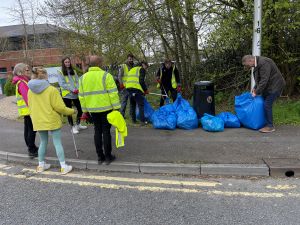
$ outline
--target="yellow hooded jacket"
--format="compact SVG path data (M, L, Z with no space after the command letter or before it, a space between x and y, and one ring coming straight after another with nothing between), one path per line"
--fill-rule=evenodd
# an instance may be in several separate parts
M113 111L107 115L107 119L110 124L116 128L115 132L116 134L116 146L117 148L122 147L125 145L124 142L125 138L127 135L127 128L126 123L122 115L119 111Z

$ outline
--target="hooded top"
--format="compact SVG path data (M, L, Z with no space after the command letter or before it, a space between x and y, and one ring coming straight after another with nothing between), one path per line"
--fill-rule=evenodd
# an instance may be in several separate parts
M71 115L74 113L74 109L66 107L58 91L55 87L51 86L47 80L33 79L28 84L29 89L28 94L28 103L31 117L33 125L33 129L36 131L56 130L62 127L61 114L67 115Z
M24 83L27 82L28 84L29 78L26 76L22 75L20 76L14 76L12 82L12 83L16 85L19 81L25 81L25 82L20 82L18 86L18 90L19 94L21 94L27 106L28 106L28 100L27 96L28 92L28 87L26 83Z
M28 85L29 89L34 93L38 94L42 92L48 87L50 86L49 82L47 80L43 80L36 79L32 80L28 83Z

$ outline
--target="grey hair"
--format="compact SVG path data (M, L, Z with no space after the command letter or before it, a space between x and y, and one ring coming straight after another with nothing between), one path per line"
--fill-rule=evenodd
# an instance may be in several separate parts
M255 56L249 55L245 55L244 57L243 55L242 62L242 63L247 62L245 61L251 60L255 58Z
M24 74L24 70L28 67L29 67L27 64L23 63L20 63L16 64L13 71L13 75L18 76L22 75Z

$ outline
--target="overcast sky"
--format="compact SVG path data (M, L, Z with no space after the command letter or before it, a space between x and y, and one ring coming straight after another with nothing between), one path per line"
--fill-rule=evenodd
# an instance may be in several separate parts
M20 24L20 20L16 20L13 15L13 7L14 9L17 5L17 0L0 0L0 26L6 26ZM43 4L44 0L35 0L37 1ZM33 2L34 0L28 0ZM23 0L21 1L25 1L27 0ZM38 22L42 22L44 21L40 21Z

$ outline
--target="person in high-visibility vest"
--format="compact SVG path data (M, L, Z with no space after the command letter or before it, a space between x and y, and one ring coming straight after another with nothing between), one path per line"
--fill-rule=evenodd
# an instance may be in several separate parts
M66 57L62 59L62 64L60 72L60 76L58 78L58 82L60 87L61 93L63 100L67 107L72 108L73 103L74 104L77 110L77 117L75 126L73 120L72 116L68 116L68 121L70 125L71 127L72 125L72 131L74 134L78 134L79 130L86 129L87 129L87 126L84 126L80 124L80 119L82 115L82 111L79 99L78 98L78 89L79 85L78 80L79 80L78 76L71 63L70 57Z
M133 123L136 123L136 105L138 105L138 108L140 113L140 117L141 125L144 125L148 123L145 121L144 110L144 102L145 100L144 95L149 94L149 92L147 86L145 82L146 71L148 67L148 63L144 61L142 63L141 61L141 66L137 66L131 69L128 74L127 80L126 87L129 93L130 99L130 113L132 120Z
M120 86L119 85L121 92L121 107L120 111L124 118L129 95L129 94L126 88L126 84L128 73L134 66L134 57L132 54L128 54L127 57L127 61L125 64L121 64L119 68L118 75L118 79Z
M174 63L173 65L171 59L166 59L162 65L159 69L156 75L157 87L161 89L161 91L162 95L169 95L170 91L173 102L176 100L177 96L177 92L181 92L181 86L179 72ZM163 106L166 98L165 96L161 96L160 102L160 106Z
M87 71L79 80L79 99L84 113L90 113L92 118L95 129L94 139L96 150L98 157L98 164L102 164L105 160L107 165L115 159L115 157L112 153L112 147L111 134L110 130L111 126L107 119L107 115L114 110L117 110L121 108L117 87L113 77L111 74L101 69L103 61L102 57L94 55L90 56L88 73ZM102 151L104 146L104 152Z
M28 150L28 154L30 158L33 158L38 156L38 148L35 144L35 141L36 133L33 129L32 121L30 117L28 106L28 83L30 79L31 73L30 68L27 64L21 63L19 63L15 65L13 72L14 77L13 78L12 83L16 85L16 92L15 90L17 100L17 104L19 116L24 118L24 137Z

